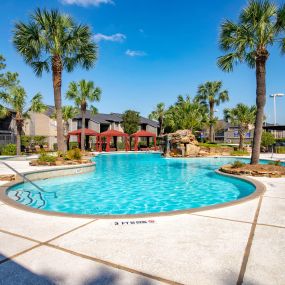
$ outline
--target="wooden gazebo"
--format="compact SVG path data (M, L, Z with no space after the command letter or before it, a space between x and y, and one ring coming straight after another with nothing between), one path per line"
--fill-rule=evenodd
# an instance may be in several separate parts
M72 131L67 134L67 145L69 148L69 144L70 136L77 136L77 141L80 147L81 141L81 139L82 129L78 129L73 131ZM86 141L90 140L89 139L89 136L96 136L98 143L98 139L99 133L91 129L85 128L84 131L86 137Z
M129 143L128 139L129 135L120 131L114 130L107 130L107 131L100 133L98 137L99 137L98 147L100 152L102 151L102 138L106 138L106 152L110 152L110 146L111 140L113 137L116 145L117 143L117 137L124 137L125 139L125 150L128 151L129 149Z
M138 138L141 137L146 137L147 139L147 144L149 148L149 138L152 137L153 139L154 145L154 149L157 150L156 141L157 136L156 135L155 133L150 132L143 130L141 130L131 135L132 138L133 136L135 140L134 145L134 150L137 151L138 151Z

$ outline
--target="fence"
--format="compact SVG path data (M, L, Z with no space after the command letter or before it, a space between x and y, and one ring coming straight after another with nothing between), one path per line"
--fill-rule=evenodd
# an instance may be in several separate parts
M12 134L4 134L6 135L1 134L0 137L0 145L6 145L11 143L14 144L16 143L16 136Z

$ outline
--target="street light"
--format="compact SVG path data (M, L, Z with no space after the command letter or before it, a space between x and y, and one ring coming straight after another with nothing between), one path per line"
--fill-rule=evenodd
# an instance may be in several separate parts
M274 93L276 94L271 94L270 97L273 97L274 101L274 125L278 124L277 123L276 114L276 97L281 97L285 96L285 94L281 93Z

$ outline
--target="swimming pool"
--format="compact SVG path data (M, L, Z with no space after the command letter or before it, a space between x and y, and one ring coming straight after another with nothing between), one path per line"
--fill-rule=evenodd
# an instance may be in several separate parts
M74 214L115 215L138 214L158 213L190 209L220 204L241 199L253 193L256 189L252 184L246 181L218 174L214 171L222 165L233 162L237 158L203 158L181 159L166 159L157 154L116 154L112 155L100 155L94 159L96 163L96 170L85 174L34 181L44 191L40 191L29 183L18 184L8 189L7 194L10 198L19 203L38 209L56 212Z

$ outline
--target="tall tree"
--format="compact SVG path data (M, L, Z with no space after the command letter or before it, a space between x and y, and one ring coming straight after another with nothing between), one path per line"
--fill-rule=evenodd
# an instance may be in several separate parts
M215 106L218 106L222 102L228 101L229 99L228 91L226 90L221 90L222 88L222 82L220 81L213 81L211 82L209 81L205 83L200 85L199 84L197 95L195 99L207 105L208 105L209 111L209 124L210 130L209 135L211 143L212 142L214 142L214 125L216 120L214 114L215 109L214 111Z
M229 109L224 109L224 120L239 128L238 130L240 139L239 140L239 149L243 150L244 139L246 134L249 130L251 125L253 125L255 120L256 114L256 106L252 106L250 107L244 104L240 103L241 104L237 104L235 108Z
M76 83L74 81L69 84L69 88L66 94L66 98L74 101L76 106L80 109L82 117L82 123L81 144L81 149L85 151L85 132L86 114L88 103L98 102L100 100L101 94L101 89L97 87L95 87L93 82L91 81L82 80ZM97 113L97 109L95 107L91 105L89 108L93 114Z
M128 110L124 112L122 116L122 125L125 133L126 133L130 135L138 131L140 120L139 112L137 112L132 110Z
M5 93L7 88L12 88L10 87L15 86L20 83L19 82L18 77L18 73L14 73L7 71L3 73L3 71L6 67L5 59L1 54L0 56L0 93Z
M13 86L6 92L0 94L0 99L3 104L4 105L0 105L0 116L5 117L11 113L10 108L15 112L16 132L17 130L16 137L17 155L21 155L21 136L23 132L23 126L25 118L29 117L29 111L40 113L46 110L46 106L42 103L42 96L39 92L34 96L30 102L30 107L26 108L27 95L23 87L19 86Z
M151 112L150 116L149 114L149 119L153 120L154 119L158 121L159 123L160 130L159 135L162 135L164 132L164 120L166 112L165 104L161 102L162 103L158 103L155 110Z
M166 122L166 128L170 131L175 131L179 129L188 129L193 132L203 127L203 126L207 121L206 115L207 113L207 107L196 100L191 100L190 96L182 97L184 96L179 95L175 104L170 107L166 113L165 124Z
M67 134L69 130L69 120L74 118L78 113L79 112L78 108L72 107L74 106L67 105L62 107L62 117L64 125L64 132ZM51 116L52 119L56 119L56 113L53 113Z
M241 12L237 23L227 20L222 23L220 35L220 48L228 54L218 58L218 66L223 70L227 72L231 72L236 64L245 62L251 68L255 68L256 78L256 98L257 114L256 114L252 154L251 157L251 164L258 164L259 160L261 139L264 114L264 108L266 101L266 63L269 57L268 48L276 42L281 42L281 49L285 53L285 41L284 37L285 23L285 5L279 9L275 4L267 0L263 1L251 0L246 7Z
M93 40L93 36L88 26L76 23L71 17L56 10L44 10L38 9L31 15L29 23L18 22L15 26L13 42L17 50L23 57L26 63L32 67L37 76L41 76L44 71L48 72L52 71L55 107L57 115L57 139L59 151L65 151L65 146L64 142L62 118L62 100L61 96L62 76L63 69L70 73L78 65L86 69L93 67L97 57L97 47Z

